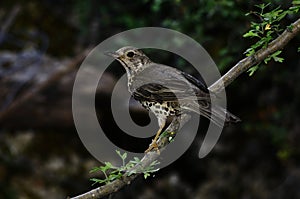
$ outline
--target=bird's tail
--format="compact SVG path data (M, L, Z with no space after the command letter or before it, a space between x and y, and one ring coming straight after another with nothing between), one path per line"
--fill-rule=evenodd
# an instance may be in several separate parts
M226 123L234 123L239 122L242 120L236 116L225 109L221 107L216 106L218 107L212 108L212 115L216 116L214 117L219 117L219 115L225 115L225 119L221 117L225 122Z
M204 107L197 104L196 107L191 108L190 110L204 116L205 117L209 119L214 123L219 126L223 126L224 122L226 124L239 122L242 120L236 116L229 112L225 109L219 106L217 106L211 107L210 104Z

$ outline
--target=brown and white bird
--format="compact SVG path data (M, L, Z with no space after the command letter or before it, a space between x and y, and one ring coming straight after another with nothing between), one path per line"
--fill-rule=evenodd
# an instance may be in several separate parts
M158 119L159 129L149 148L145 151L147 152L158 147L156 142L159 136L166 124L167 119L171 116L178 116L183 113L190 112L194 112L212 120L216 125L221 125L225 122L236 122L240 119L220 107L214 107L212 110L209 91L205 84L205 83L186 73L175 68L165 65L153 62L140 50L134 47L127 46L129 47L124 47L114 52L109 52L105 54L113 57L122 64L126 71L128 79L128 89L134 99L138 101L148 110L154 113ZM210 116L214 114L214 118Z

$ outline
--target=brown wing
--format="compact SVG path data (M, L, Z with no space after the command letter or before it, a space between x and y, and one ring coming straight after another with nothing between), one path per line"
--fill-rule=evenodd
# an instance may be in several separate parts
M187 80L198 88L205 93L209 93L209 91L204 81L202 80L204 79L197 79L189 74L185 73L186 72L181 72L181 73L185 78Z
M204 101L210 101L209 93L204 83L199 80L188 74L171 67L159 64L155 64L150 66L134 77L134 82L133 82L131 91L134 98L141 101L146 101L144 100L155 102L169 101L171 102L181 100L195 101L199 100Z
M150 83L151 84L146 84L136 89L133 93L134 100L135 99L141 101L145 101L162 103L162 102L166 101L173 102L177 101L177 99L181 96L176 96L171 90L164 86L160 84Z

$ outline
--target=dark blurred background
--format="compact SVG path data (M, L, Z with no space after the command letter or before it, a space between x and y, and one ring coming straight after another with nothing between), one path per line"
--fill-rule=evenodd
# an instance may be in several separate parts
M96 187L89 179L96 176L102 178L101 174L89 174L92 167L102 165L89 154L79 139L73 123L71 105L72 88L76 72L82 60L81 55L85 50L95 46L105 39L115 34L129 29L146 26L154 26L170 28L181 32L195 39L208 51L223 74L244 56L243 52L256 41L241 37L249 28L251 20L259 20L253 16L244 16L248 11L257 10L256 4L269 1L215 0L208 1L200 0L168 0L114 1L46 0L16 1L2 0L0 4L0 165L0 198L10 199L19 198L64 198L82 193ZM242 75L227 88L228 106L231 112L239 116L243 122L225 128L218 143L210 154L202 160L197 157L203 134L199 133L193 144L183 156L171 165L156 173L154 177L145 180L141 177L111 197L117 199L129 199L134 198L145 199L176 198L231 199L263 199L300 198L300 114L300 61L297 49L300 45L299 35L283 49L284 63L280 64L271 61L267 66L263 66L251 77L246 73ZM145 150L151 139L135 142L123 135L113 123L110 111L109 93L118 77L125 72L118 64L102 77L106 87L104 91L97 93L96 100L97 111L109 116L98 120L114 133L112 139L121 140L124 147L131 149L132 144ZM169 54L162 54L154 59L158 62L173 65L185 71L185 62ZM149 118L142 109L138 108L131 112L138 124L147 124ZM290 6L290 1L273 0L270 9L280 6L285 9ZM282 24L290 24L298 16L287 16Z

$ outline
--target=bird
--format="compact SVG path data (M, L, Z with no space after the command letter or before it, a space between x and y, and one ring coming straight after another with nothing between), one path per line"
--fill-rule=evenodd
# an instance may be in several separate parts
M114 51L106 52L105 54L114 58L125 68L127 76L128 90L133 98L141 103L141 105L157 117L159 128L154 138L145 153L154 150L159 151L157 141L164 128L166 127L167 122L170 117L179 116L184 113L193 112L203 116L209 119L218 126L222 126L223 122L228 123L241 121L240 119L223 108L219 107L212 109L210 99L211 95L205 83L202 79L200 80L189 74L170 66L154 62L140 49L130 46L126 46ZM214 118L210 116L214 114Z

